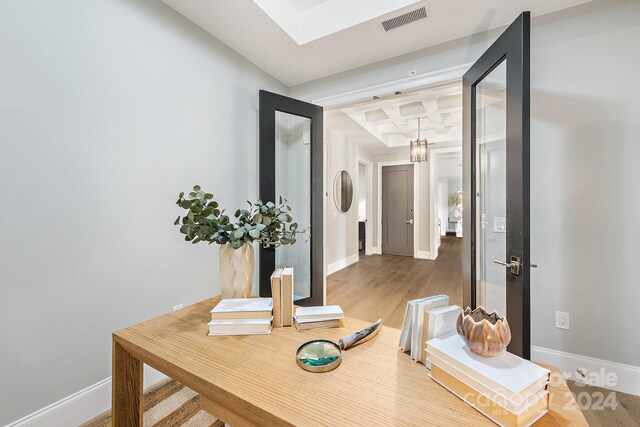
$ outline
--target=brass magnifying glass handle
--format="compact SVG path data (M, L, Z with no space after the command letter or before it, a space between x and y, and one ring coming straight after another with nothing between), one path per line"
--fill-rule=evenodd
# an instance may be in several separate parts
M380 331L381 327L381 319L379 319L370 326L340 339L338 343L341 349L345 350L354 345L365 341L365 339L369 339L375 336Z

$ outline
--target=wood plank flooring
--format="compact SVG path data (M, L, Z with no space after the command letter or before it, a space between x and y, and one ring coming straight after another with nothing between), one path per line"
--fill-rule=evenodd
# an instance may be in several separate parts
M449 296L451 304L462 305L462 265L461 248L462 240L450 236L442 238L438 259L434 261L384 255L360 256L359 262L347 268L337 272L327 278L327 304L339 304L348 316L373 322L379 318L383 318L383 324L392 327L401 328L407 300L431 295L444 294ZM569 380L568 385L577 398L585 417L591 426L640 426L640 397L594 387L578 385ZM601 409L592 405L599 401L599 393L607 397L611 393L615 394L615 409L607 406ZM580 397L581 393L590 395Z
M443 237L439 252L438 259L434 261L395 256L383 255L360 256L360 261L353 265L337 272L327 278L327 304L340 304L347 316L374 322L379 318L383 318L383 325L397 328L401 328L407 301L424 296L443 294L448 295L450 304L462 305L462 239L454 237Z
M640 397L620 392L615 392L601 388L577 383L573 381L567 381L569 388L574 395L589 425L593 427L616 426L635 427L640 426Z

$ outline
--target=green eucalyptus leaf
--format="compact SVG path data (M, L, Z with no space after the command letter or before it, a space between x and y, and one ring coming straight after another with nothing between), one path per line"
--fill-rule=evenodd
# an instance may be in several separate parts
M245 232L244 228L238 228L233 232L233 236L238 239L239 239L243 236Z
M256 229L253 229L249 231L249 235L254 238L256 239L260 237L260 231Z
M178 225L180 222L181 217L179 215L175 221L174 220L174 225Z
M194 191L196 192L201 190L201 187L199 185L195 185L193 188Z

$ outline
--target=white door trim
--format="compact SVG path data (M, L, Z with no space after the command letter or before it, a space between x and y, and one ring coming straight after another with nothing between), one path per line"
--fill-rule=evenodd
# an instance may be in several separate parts
M414 165L413 171L414 195L413 193L414 216L414 243L413 258L419 258L419 200L418 196L419 192L419 172L415 164L408 160L396 160L394 161L384 161L378 162L378 178L377 182L378 196L378 214L377 218L378 234L378 240L377 245L378 253L382 254L382 166Z
M462 146L451 146L453 147L433 148L429 148L430 174L429 180L430 182L429 207L430 217L430 251L431 259L436 259L438 255L438 232L436 210L437 167L438 167L437 154L462 152Z
M470 68L473 63L467 63L456 66L418 75L358 89L333 95L312 100L313 104L319 105L325 108L330 108L370 99L374 96L382 96L391 95L398 91L406 91L426 86L448 82L457 80L461 80L465 72Z
M365 165L365 174L367 183L366 198L366 204L365 245L365 255L372 255L374 252L372 243L373 219L373 198L372 191L374 182L373 181L373 177L372 168L373 162L369 159L358 153L357 160L358 165ZM359 185L359 178L358 180L358 187ZM358 195L359 193L359 187L358 189Z

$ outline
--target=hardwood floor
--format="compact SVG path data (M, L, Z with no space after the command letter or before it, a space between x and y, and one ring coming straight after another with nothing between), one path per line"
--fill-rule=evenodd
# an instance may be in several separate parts
M373 322L379 318L383 318L383 324L390 327L401 328L407 300L431 295L444 294L449 296L450 304L462 305L462 240L454 237L443 237L438 259L434 261L384 255L360 256L359 262L328 277L327 282L327 304L340 304L347 316L353 317ZM640 397L589 386L582 386L569 381L568 385L577 398L585 417L591 426L640 426ZM607 396L611 393L615 394L613 407L607 404L603 407L596 407L602 396Z
M608 426L626 426L624 427L640 426L640 397L620 392L615 392L601 388L577 383L573 381L567 381L568 386L575 397L589 425L593 427Z
M382 318L384 325L400 328L402 323L407 301L424 296L443 294L448 295L450 304L462 305L462 240L454 237L443 237L439 252L438 259L434 261L395 256L383 255L360 256L360 261L353 265L333 274L327 278L327 304L340 304L347 316L372 321Z

